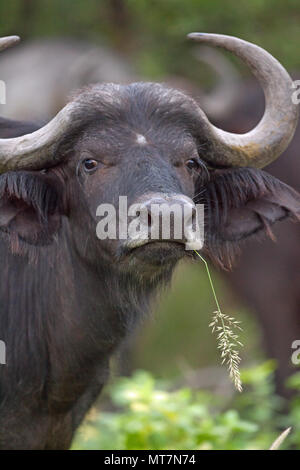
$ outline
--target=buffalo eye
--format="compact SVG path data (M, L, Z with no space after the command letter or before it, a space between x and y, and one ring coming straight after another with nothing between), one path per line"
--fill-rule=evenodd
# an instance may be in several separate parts
M187 160L185 164L186 164L187 168L192 171L193 170L198 170L200 166L199 162L195 159L190 159L188 160Z
M95 170L98 166L99 161L92 159L85 159L83 162L84 170L88 173L90 173Z

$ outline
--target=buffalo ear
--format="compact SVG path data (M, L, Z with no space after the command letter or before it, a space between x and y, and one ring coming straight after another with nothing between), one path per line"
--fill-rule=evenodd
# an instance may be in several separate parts
M205 226L205 245L210 255L217 263L224 267L231 266L235 252L239 247L239 242L257 233L265 231L272 238L271 226L278 221L288 218L300 219L300 195L290 187L268 174L260 170L246 168L240 169L217 170L212 173L210 182L206 185L201 194L200 188L196 188L202 196L198 203L204 202L206 214Z
M0 176L0 231L7 233L11 242L17 244L18 240L34 245L45 245L51 243L61 224L61 208L59 190L46 177L40 173L22 172L10 172Z
M250 201L240 208L232 208L228 213L227 220L220 231L221 238L228 241L236 241L244 239L264 229L272 239L273 237L270 227L276 222L292 216L300 217L300 196L290 188L288 187L276 194L272 194L256 199Z

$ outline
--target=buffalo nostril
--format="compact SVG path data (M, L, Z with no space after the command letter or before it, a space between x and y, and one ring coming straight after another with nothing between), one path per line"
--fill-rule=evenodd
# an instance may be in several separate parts
M195 228L197 218L196 209L195 207L191 207L189 211L188 216L185 222L186 226L188 227Z
M193 237L193 230L197 223L197 219L196 208L192 200L186 196L182 195L164 195L156 194L139 202L139 206L135 214L140 218L140 229L143 234L148 234L152 240L169 240L185 242Z
M151 205L144 205L146 206L142 206L140 210L136 212L136 216L140 218L142 223L144 226L148 226L148 228L151 228L153 222L151 212Z

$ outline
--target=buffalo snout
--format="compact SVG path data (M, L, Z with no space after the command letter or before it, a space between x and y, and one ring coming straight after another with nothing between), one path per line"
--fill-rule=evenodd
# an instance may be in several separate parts
M197 208L192 199L182 194L174 194L152 193L140 197L136 203L130 206L128 213L128 238L125 242L125 247L130 250L150 243L161 242L177 243L186 245L186 249L193 249L201 248L200 243L198 226L199 222L197 216Z

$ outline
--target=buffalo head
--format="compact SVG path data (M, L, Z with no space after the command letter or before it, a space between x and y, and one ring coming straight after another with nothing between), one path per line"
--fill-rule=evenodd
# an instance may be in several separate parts
M72 249L86 263L97 263L104 258L124 269L134 271L140 275L168 269L187 252L185 245L195 224L194 211L196 202L205 205L205 250L217 261L224 265L230 263L233 249L239 241L269 226L276 221L290 215L299 215L299 197L292 189L258 169L268 164L282 153L292 138L298 118L298 108L291 101L291 79L281 65L263 49L239 39L227 36L192 33L191 38L230 50L247 63L256 75L264 89L266 101L265 113L259 124L251 132L241 135L227 133L213 126L193 99L178 91L153 83L135 83L123 86L115 84L95 85L82 90L44 127L21 136L0 140L0 169L3 174L0 179L0 229L9 237L12 248L16 251L28 245L43 245L51 243L63 227L67 230ZM147 216L142 223L146 232L150 230L152 223L151 207L154 203L170 205L176 203L182 208L188 206L191 210L187 231L180 238L159 236L148 243L141 238L109 239L99 241L96 231L98 220L97 211L100 204L111 204L118 211L120 196L127 196L128 205L137 204L146 211ZM0 45L2 49L17 41L16 37L1 39Z

